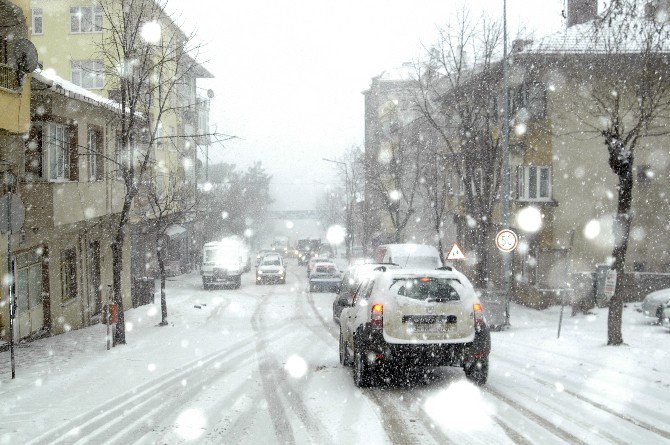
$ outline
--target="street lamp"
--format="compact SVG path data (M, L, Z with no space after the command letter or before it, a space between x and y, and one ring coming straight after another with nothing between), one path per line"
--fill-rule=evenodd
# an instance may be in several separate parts
M346 241L345 245L347 261L351 262L351 247L353 236L353 224L352 205L354 191L348 175L348 166L346 162L334 160L326 158L322 158L323 161L329 162L343 166L345 175L346 213L346 230L347 232L345 237Z

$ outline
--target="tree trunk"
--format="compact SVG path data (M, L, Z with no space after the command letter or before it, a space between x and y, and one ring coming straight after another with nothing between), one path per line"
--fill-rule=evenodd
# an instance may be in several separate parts
M628 244L631 224L631 216L630 211L632 204L632 191L633 185L632 162L631 162L619 171L618 204L617 213L614 225L614 236L615 244L612 254L614 261L613 268L617 273L616 288L615 293L611 299L609 304L608 321L608 345L619 345L623 344L622 328L622 318L624 298L622 286L624 275L624 267Z
M160 326L164 326L168 324L167 319L167 313L166 294L165 289L166 281L166 277L164 261L162 250L162 246L159 244L157 251L157 258L159 267L160 277L161 308L161 314L162 318Z
M118 311L118 318L113 335L113 344L126 344L125 333L125 327L124 310L121 289L122 280L121 279L121 274L123 267L123 244L124 236L122 228L119 227L114 241L112 245L113 263L113 303L117 305Z
M487 287L489 273L488 266L488 251L487 246L489 227L488 219L485 221L479 220L476 235L477 264L476 269L476 279L477 287L482 288Z

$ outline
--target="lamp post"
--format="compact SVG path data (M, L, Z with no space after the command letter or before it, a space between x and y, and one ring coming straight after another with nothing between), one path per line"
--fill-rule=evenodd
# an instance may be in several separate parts
M348 173L348 166L346 162L334 160L326 158L322 158L322 160L343 166L345 174L346 216L345 214L346 222L346 236L345 240L346 257L348 262L351 262L351 247L353 236L353 231L352 204L354 191Z
M506 5L507 1L503 0L503 88L504 100L503 123L503 140L502 163L503 188L502 211L502 224L504 229L509 228L510 198L510 176L509 153L509 120L510 116L509 103L509 75L507 41L507 28ZM511 253L502 253L503 257L503 290L505 297L505 326L509 326L510 312L510 300L511 282L510 257Z

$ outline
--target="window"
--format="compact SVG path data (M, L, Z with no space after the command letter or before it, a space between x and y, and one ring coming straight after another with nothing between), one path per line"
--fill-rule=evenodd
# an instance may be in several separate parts
M31 8L32 31L32 35L41 35L43 32L43 17L41 8Z
M551 201L551 167L545 166L517 166L517 173L518 182L517 189L518 199L524 201Z
M42 283L43 285L42 266L42 256L39 248L29 252L17 254L15 258L16 272L16 282L17 300L20 312L32 309L38 308L43 304Z
M50 122L45 124L43 128L43 132L45 139L45 144L47 148L46 152L48 160L48 179L53 180L69 180L69 172L70 162L67 126Z
M87 155L88 161L88 169L89 181L98 181L103 179L104 171L103 172L104 144L103 135L101 129L94 127L89 127L88 132L88 151Z
M92 6L88 7L70 7L70 33L81 33L102 32L102 25L103 11L101 6Z
M400 280L401 284L398 289L398 294L412 299L424 301L426 300L445 301L460 301L459 293L451 286L456 283L460 284L459 280L450 279L423 277L423 278Z
M77 277L76 250L74 249L68 249L61 252L61 273L62 295L62 300L65 301L73 299L77 297Z
M524 83L517 89L512 98L513 102L511 105L512 110L518 111L524 107L528 114L531 119L543 119L546 115L546 94L544 86L542 84L535 82L530 83Z
M37 179L43 178L43 124L35 122L31 125L28 139L26 141L24 159L24 163L25 179L28 181L33 181Z
M98 60L86 60L84 61L73 61L71 64L71 79L73 83L87 89L99 89L104 88L104 65L102 61Z

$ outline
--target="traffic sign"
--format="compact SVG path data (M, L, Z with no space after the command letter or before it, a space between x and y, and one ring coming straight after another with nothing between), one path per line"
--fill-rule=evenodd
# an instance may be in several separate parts
M503 229L498 232L495 238L497 248L501 251L506 253L514 251L518 245L519 241L517 234L513 231L509 229Z
M25 218L25 208L19 196L12 193L8 193L0 197L0 232L7 233L10 231L14 232L18 232L23 225Z
M466 258L464 253L463 250L458 243L459 242L454 242L449 251L447 255L447 260L465 260Z

